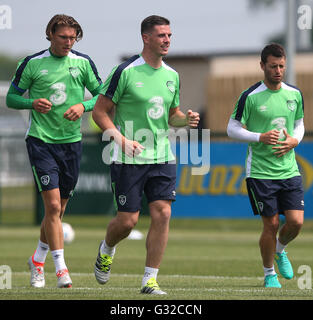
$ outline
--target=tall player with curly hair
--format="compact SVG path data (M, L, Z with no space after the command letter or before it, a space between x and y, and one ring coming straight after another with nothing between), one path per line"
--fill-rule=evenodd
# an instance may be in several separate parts
M57 14L49 22L46 29L46 37L50 44L49 48L29 56L19 61L18 66L7 96L7 107L17 109L28 109L30 113L30 121L26 136L26 143L31 166L36 186L43 199L45 211L41 226L40 237L37 248L28 261L31 272L31 286L40 287L45 287L44 265L47 254L50 249L55 265L58 287L72 287L72 282L64 258L64 250L62 224L61 222L69 199L72 195L78 178L82 148L81 143L81 118L84 112L92 111L98 95L103 85L93 61L85 54L72 50L73 44L83 38L83 30L77 21L73 17ZM85 88L87 88L93 96L92 100L84 101ZM28 90L28 99L22 95Z

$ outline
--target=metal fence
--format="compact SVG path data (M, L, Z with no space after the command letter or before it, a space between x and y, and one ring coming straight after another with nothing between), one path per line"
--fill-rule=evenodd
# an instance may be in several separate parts
M23 134L18 134L20 135L0 136L0 222L5 223L13 220L16 223L22 223L27 221L31 223L34 221L34 210L35 204L33 180L30 166L28 158Z
M21 135L0 136L0 183L2 187L7 187L28 185L32 183L32 176L28 158L24 138L24 136L20 134Z
M33 180L25 143L24 138L28 123L28 112L12 110L6 107L5 100L6 93L8 89L8 84L1 82L0 85L0 222L14 221L23 223L27 220L31 223L34 219L34 208L35 204L34 193Z
M15 110L7 108L5 100L9 86L9 82L0 82L0 223L4 221L25 221L25 216L28 216L28 221L35 221L36 197L33 178L26 148L25 139L25 134L27 130L29 122L29 110ZM91 131L89 119L90 114L84 114L82 124L82 130L85 132ZM90 94L86 94L86 98L90 98Z

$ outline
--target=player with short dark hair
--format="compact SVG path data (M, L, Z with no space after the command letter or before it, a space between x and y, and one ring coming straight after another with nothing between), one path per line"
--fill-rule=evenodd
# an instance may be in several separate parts
M153 30L155 26L160 25L170 25L170 21L166 18L156 15L151 15L144 19L141 24L141 35L149 33Z
M65 15L55 15L48 24L46 30L46 35L51 44L49 48L29 56L19 61L17 69L7 95L7 107L17 109L30 109L30 120L26 135L26 143L29 157L37 189L41 194L44 203L45 213L41 226L40 238L36 251L29 259L28 263L31 270L31 285L35 287L44 287L45 283L44 274L44 264L49 248L55 264L58 287L72 287L72 282L64 258L63 234L61 221L67 204L74 191L78 178L82 148L81 143L81 118L84 112L92 111L98 95L103 85L93 61L85 54L72 50L74 43L82 38L83 32L77 21L72 17ZM85 87L89 90L94 97L90 100L84 101ZM22 96L27 90L29 94L29 98Z
M199 120L199 114L190 110L185 114L179 109L179 77L177 72L163 62L162 58L167 55L170 45L171 31L168 19L157 16L150 16L143 21L142 26L143 52L139 55L135 55L120 65L114 68L106 81L93 111L93 118L99 127L114 140L111 169L112 187L117 207L117 214L108 225L105 240L101 241L95 266L95 275L98 282L103 284L108 281L116 245L123 239L127 237L138 221L142 197L145 192L149 205L151 222L146 241L147 256L141 291L146 294L166 294L160 288L157 282L157 276L168 238L169 222L171 214L171 203L175 200L176 170L175 159L170 148L167 132L170 125L180 127L184 126L197 127ZM115 113L114 124L110 118L110 114L115 106Z
M274 266L274 259L276 260L280 274L287 279L291 279L293 275L293 268L284 249L299 233L303 223L304 215L304 194L301 175L296 161L294 148L300 143L304 135L304 104L301 91L297 88L282 82L286 66L286 57L283 47L277 44L270 44L262 50L260 65L264 73L264 80L255 84L242 93L230 118L227 129L229 137L239 140L249 142L246 160L246 179L249 198L254 214L262 216L263 230L259 242L264 270L264 287L281 287ZM279 230L279 214L284 214L285 222Z
M269 56L271 56L279 58L286 58L285 50L284 49L281 45L276 43L272 43L264 47L264 48L261 53L261 60L263 64L267 63L267 60Z

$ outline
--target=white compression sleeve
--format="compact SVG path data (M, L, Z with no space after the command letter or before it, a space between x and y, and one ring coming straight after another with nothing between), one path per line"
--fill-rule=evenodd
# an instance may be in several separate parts
M230 118L227 128L227 133L229 137L238 140L246 142L259 142L260 134L260 133L251 132L244 128L241 122L237 120Z
M299 141L297 142L300 143L303 138L305 130L304 125L303 118L300 119L295 121L293 136L295 138Z

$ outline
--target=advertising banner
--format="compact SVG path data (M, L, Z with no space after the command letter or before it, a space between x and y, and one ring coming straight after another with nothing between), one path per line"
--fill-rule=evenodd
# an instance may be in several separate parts
M204 175L192 175L192 166L188 164L181 165L178 160L177 171L177 178L176 201L173 205L173 217L225 217L248 218L253 217L253 213L251 209L247 193L245 178L245 161L247 149L247 143L238 143L210 142L210 172ZM295 149L296 156L300 171L302 174L305 193L305 217L309 218L313 218L313 205L312 201L313 191L313 143L303 142Z
M247 193L245 178L245 160L247 149L247 143L210 142L203 145L200 141L198 145L185 143L176 145L177 168L176 199L172 207L172 217L191 218L254 218L253 213L251 209ZM103 163L102 154L105 144L97 140L90 142L84 140L80 174L73 198L68 202L67 214L114 214L116 210L114 204L111 186L109 166ZM295 150L299 167L302 174L305 193L305 218L313 218L313 143L303 142ZM43 207L41 197L37 197L37 221L39 224L43 216ZM149 214L146 200L144 197L142 214ZM195 164L197 159L204 165L202 170ZM193 153L193 160L189 157Z

